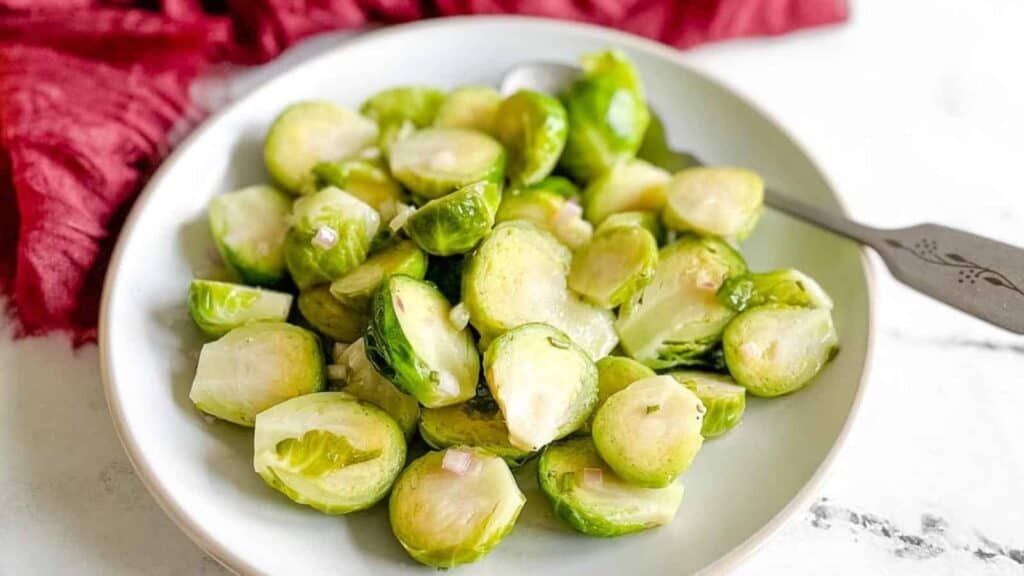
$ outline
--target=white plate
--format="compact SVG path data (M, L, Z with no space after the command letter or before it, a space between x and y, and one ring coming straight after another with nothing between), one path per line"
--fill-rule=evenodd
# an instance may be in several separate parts
M270 81L206 123L164 163L136 204L120 238L107 279L101 316L100 345L107 399L120 437L141 478L170 516L205 550L236 572L278 574L423 574L427 571L407 558L390 533L384 507L344 517L329 517L293 503L263 484L252 468L251 430L220 422L206 423L187 398L201 341L186 315L185 294L194 271L204 268L211 245L204 209L213 195L267 180L262 164L261 139L270 121L287 103L306 98L328 98L354 107L373 92L393 85L422 83L448 88L467 83L496 83L504 70L522 61L551 59L574 63L580 54L613 46L626 51L637 63L654 106L663 117L674 144L713 162L754 168L780 190L838 211L838 199L810 158L777 125L733 92L689 69L680 53L635 37L589 26L521 18L467 18L435 21L387 29L347 43ZM722 571L737 564L803 506L838 450L856 411L868 363L871 335L870 293L866 261L855 245L768 211L743 250L754 270L794 265L820 280L838 304L834 312L843 350L811 387L791 396L769 401L750 400L743 425L722 438L708 442L683 480L687 492L676 520L664 528L617 539L596 539L575 535L555 520L531 476L520 475L528 503L514 531L494 552L465 572L489 574L673 574Z

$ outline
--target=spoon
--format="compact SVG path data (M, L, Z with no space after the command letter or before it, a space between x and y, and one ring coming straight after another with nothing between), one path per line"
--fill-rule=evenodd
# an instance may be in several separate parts
M769 207L872 248L878 253L895 278L920 292L987 322L1019 334L1024 334L1024 249L957 229L929 223L898 229L882 229L870 227L770 189L765 189L764 200ZM560 93L581 74L577 67L551 62L533 62L515 66L505 74L501 86L504 96L526 88L553 94ZM692 154L670 150L666 142L657 142L658 153L657 164L672 172L702 163Z

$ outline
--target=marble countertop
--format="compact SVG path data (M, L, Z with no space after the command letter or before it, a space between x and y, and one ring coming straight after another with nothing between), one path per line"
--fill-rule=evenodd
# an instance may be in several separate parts
M1024 88L1022 67L1024 6L1019 0L866 0L855 3L852 22L843 27L703 48L686 54L692 65L752 95L814 153L857 219L892 227L923 221L943 222L1024 246L1024 182L1021 178ZM739 574L838 575L883 574L1024 574L1024 338L989 327L913 293L889 278L876 258L879 327L874 366L862 416L815 502L738 570ZM223 574L223 569L188 540L158 508L134 474L116 437L104 401L95 346L74 351L62 336L12 342L8 325L0 327L0 574ZM261 78L338 42L338 35L308 41L268 68L236 75L228 92L242 92Z

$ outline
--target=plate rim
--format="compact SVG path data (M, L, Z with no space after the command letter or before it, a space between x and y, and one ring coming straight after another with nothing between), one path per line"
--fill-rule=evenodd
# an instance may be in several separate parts
M238 574L265 574L262 570L229 549L174 500L166 490L164 481L154 473L141 449L127 428L125 412L113 383L110 333L113 287L119 274L121 258L139 217L150 201L154 191L173 169L181 154L228 115L246 105L268 85L308 67L314 67L341 51L386 37L425 29L470 26L482 24L517 24L526 26L556 28L653 54L730 93L761 116L792 143L811 163L830 189L841 215L849 217L849 210L842 195L817 158L773 115L760 106L746 92L707 72L695 68L684 60L684 52L637 35L591 24L530 16L508 15L466 15L429 19L375 29L343 40L338 44L263 80L245 94L209 116L174 148L152 175L134 202L121 228L105 274L99 314L98 337L100 372L104 394L117 436L130 462L146 489L166 515L201 549L229 571ZM845 421L829 451L810 477L791 499L761 527L746 539L700 570L697 574L717 574L730 572L747 560L796 515L819 490L846 444L861 410L873 367L877 326L877 280L875 264L867 247L859 246L859 254L867 290L867 319L864 360L860 379Z

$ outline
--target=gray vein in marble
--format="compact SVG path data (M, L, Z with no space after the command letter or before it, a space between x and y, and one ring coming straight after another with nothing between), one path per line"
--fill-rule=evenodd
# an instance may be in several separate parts
M916 533L902 528L891 521L871 513L859 512L830 502L824 496L809 508L809 523L816 528L826 530L838 526L844 527L856 534L868 534L885 543L891 554L900 558L925 560L938 557L949 552L964 552L983 562L1009 561L1024 567L1024 548L1011 548L995 541L977 532L966 538L954 534L946 520L936 515L925 513L920 517L920 528Z
M966 338L953 336L939 337L931 337L908 334L899 330L888 330L885 334L895 340L940 348L965 348L1000 353L1004 352L1013 354L1024 355L1024 343L1010 342L984 339Z

